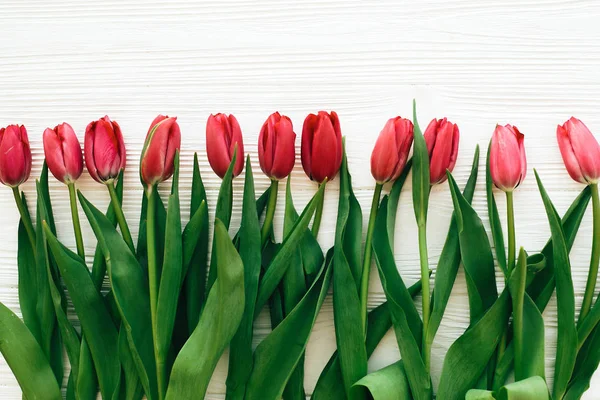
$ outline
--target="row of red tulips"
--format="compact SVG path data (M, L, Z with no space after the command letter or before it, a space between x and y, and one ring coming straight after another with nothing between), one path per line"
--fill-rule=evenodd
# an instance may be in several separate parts
M301 157L303 168L309 178L319 183L336 176L342 157L342 135L337 112L321 112L306 117L302 132ZM102 184L116 178L126 162L126 152L122 133L118 123L106 116L86 126L83 152L87 168L92 178ZM583 122L573 117L557 128L557 139L564 162L571 177L581 183L596 182L600 176L600 146ZM260 131L258 149L260 167L269 178L280 180L288 176L295 164L295 144L296 136L291 119L276 112L268 117ZM408 119L396 117L387 121L377 140L371 158L371 173L378 183L392 182L399 176L406 163L413 140L413 123ZM175 117L158 115L152 123L148 135L152 137L142 154L140 176L145 185L153 185L172 176L174 155L181 142L180 129ZM516 126L508 125L497 125L492 137L491 156L491 173L495 185L504 191L510 191L517 187L525 177L527 166L523 135ZM217 176L224 177L237 145L238 155L233 173L236 177L242 172L244 163L244 149L241 128L235 116L218 113L208 118L206 129L206 148L209 162ZM43 132L44 153L50 170L57 180L67 184L76 181L83 171L83 158L80 144L72 127L66 122L48 129ZM0 181L7 186L16 187L28 179L31 169L31 154L26 128L21 125L10 125L0 131ZM459 136L459 127L444 118L431 120L424 134L430 158L430 183L437 184L446 180L446 170L452 171L457 160Z

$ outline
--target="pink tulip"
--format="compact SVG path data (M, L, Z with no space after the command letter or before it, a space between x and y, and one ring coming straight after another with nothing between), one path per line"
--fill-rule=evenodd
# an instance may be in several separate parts
M81 147L73 128L67 123L62 123L53 129L47 128L43 134L43 142L46 161L49 169L56 179L66 184L75 182L80 176L83 170L83 159Z
M561 154L565 165L569 174L575 181L586 184L596 183L600 177L600 146L594 136L583 122L576 118L572 117L562 125L557 127L557 138Z
M174 160L176 152L180 147L181 141L181 135L180 128L175 117L171 117L160 115L153 120L147 135L142 153L140 165L140 175L143 182L150 187L155 185L171 177L174 170Z
M236 161L233 170L233 177L237 176L242 172L244 165L244 149L241 129L237 120L232 114L228 115L221 113L209 116L206 127L206 142L207 154L209 163L213 170L222 179L225 175L233 158L234 152L237 146Z
M493 183L500 189L506 192L511 192L524 180L527 170L527 166L526 155L524 145L524 135L514 126L508 124L504 126L497 125L492 137L490 153L490 171Z
M12 187L17 187L28 179L31 171L32 157L26 129L23 125L10 125L5 128L0 128L0 182L5 185Z
M331 180L335 177L340 168L342 159L342 138L340 125L338 116L335 111L328 113L324 111L319 111L317 115L313 114L309 114L304 121L303 130L301 141L301 158L304 171L311 180L321 183L326 179Z
M389 119L381 132L377 140L371 156L371 171L373 176L378 183L384 183L395 180L399 177L406 164L409 151L413 141L413 124L410 120L399 117Z
M271 114L262 127L259 136L258 151L260 167L264 173L272 179L279 180L288 176L292 170L295 162L295 143L296 135L293 130L292 122L287 116L283 116L278 112Z
M440 120L434 118L425 130L424 137L427 146L430 162L430 184L433 185L441 183L447 179L446 170L451 172L455 166L457 160L459 139L459 130L457 125L447 120L447 117Z
M89 173L93 179L100 183L104 183L109 182L118 177L121 170L125 168L126 160L126 152L123 137L118 123L112 121L106 116L96 121L91 122L86 129L84 143L85 162Z

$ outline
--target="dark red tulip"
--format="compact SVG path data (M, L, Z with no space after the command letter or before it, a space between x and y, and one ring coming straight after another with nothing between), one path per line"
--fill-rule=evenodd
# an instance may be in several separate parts
M206 142L207 154L209 163L213 170L222 179L225 175L233 158L234 152L237 146L236 161L233 170L233 177L237 176L242 172L244 165L244 149L241 129L237 120L232 114L228 115L221 113L209 116L206 127Z
M262 171L272 179L279 180L288 176L292 170L295 162L295 143L296 135L293 130L292 122L287 116L283 116L278 112L271 114L262 127L259 136L258 149L259 161Z
M47 128L43 134L43 139L45 158L49 169L56 179L64 183L71 183L76 181L80 176L83 170L83 159L81 147L73 128L67 123L62 123L53 129Z
M600 146L594 136L583 122L576 118L572 117L562 125L557 127L557 139L563 160L569 174L575 181L586 184L596 183L600 177Z
M143 182L150 187L155 185L171 177L174 170L174 160L176 152L180 148L181 140L181 135L180 128L175 117L171 117L160 115L154 119L151 125L146 138L140 164L140 175Z
M490 152L490 171L492 179L496 187L506 192L512 191L524 180L527 170L527 164L524 143L524 135L514 126L508 124L504 126L497 125L492 137Z
M329 113L320 110L317 115L313 114L309 114L304 121L303 130L301 141L301 158L304 171L311 180L321 183L326 179L331 180L335 177L338 172L341 165L342 157L342 138L339 120L337 113L333 111Z
M0 182L11 187L17 187L28 179L31 171L32 157L26 129L23 125L10 125L5 128L0 128Z
M371 156L371 171L373 176L378 183L385 183L397 179L405 167L414 136L413 131L413 124L410 120L399 117L389 119L381 132L377 140Z
M108 182L118 177L120 171L125 168L126 160L126 152L123 138L119 124L106 116L96 121L91 122L86 129L84 143L84 152L87 169L92 178L98 182L103 183Z

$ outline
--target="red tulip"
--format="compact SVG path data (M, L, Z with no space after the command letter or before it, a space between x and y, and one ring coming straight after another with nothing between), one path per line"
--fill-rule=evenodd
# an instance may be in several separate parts
M142 182L149 186L153 186L169 178L173 174L174 168L174 160L176 152L180 147L181 141L181 135L180 128L175 117L171 117L160 115L153 120L147 135L142 153L140 165L140 174Z
M43 142L46 161L49 169L57 180L68 184L76 181L80 176L83 170L83 159L81 147L73 128L67 123L58 125L53 129L47 128L43 134Z
M241 129L237 120L232 114L228 115L220 113L208 116L206 130L206 142L208 161L214 172L220 177L224 177L231 162L237 145L236 160L233 170L233 177L237 176L242 172L244 164L244 149Z
M447 179L446 170L452 171L456 163L457 159L459 139L459 130L457 125L445 119L433 119L425 130L424 137L427 146L430 162L430 184L433 185L441 183Z
M118 123L112 121L106 116L98 120L91 122L86 129L84 143L84 148L85 160L88 171L92 178L98 182L103 183L108 182L118 177L120 170L125 169L126 157L126 152L123 137Z
M293 168L295 161L295 143L296 135L293 130L292 122L287 116L283 116L278 112L271 114L263 125L259 134L258 153L260 166L263 172L272 179L280 180L289 175Z
M32 157L26 129L23 125L10 125L5 128L0 128L0 182L11 187L17 187L28 179L31 171Z
M524 179L526 175L527 167L526 155L524 145L524 135L515 127L508 124L504 126L497 125L492 137L490 153L490 171L492 180L497 187L505 192L509 192L515 189Z
M337 113L333 111L329 113L320 110L317 115L313 114L309 114L304 121L303 130L301 141L301 158L304 171L311 180L321 183L326 179L330 180L334 178L338 172L341 165L342 157L342 138L339 120Z
M388 120L377 140L371 156L371 171L373 176L378 183L385 183L397 179L406 165L408 154L414 138L413 131L413 124L410 120L399 117L395 117Z
M578 119L572 117L562 125L557 127L557 138L561 154L565 165L569 174L575 181L586 184L596 183L600 177L600 146L593 135L583 122Z

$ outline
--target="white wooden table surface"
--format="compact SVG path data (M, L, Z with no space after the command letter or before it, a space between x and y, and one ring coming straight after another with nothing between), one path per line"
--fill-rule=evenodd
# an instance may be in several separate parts
M209 112L235 113L243 129L246 149L253 159L258 191L269 185L257 166L257 132L268 114L277 110L291 117L299 135L304 115L321 109L338 111L347 143L351 174L366 222L373 186L368 162L375 139L386 120L394 115L410 116L412 97L418 100L421 125L425 127L431 118L446 116L459 125L461 133L460 153L454 176L464 185L476 144L486 146L496 123L514 123L525 133L530 175L515 194L518 243L531 251L540 250L550 233L532 170L536 167L560 213L564 212L582 186L571 181L563 167L555 139L555 126L575 114L600 136L600 3L593 0L477 1L473 0L381 1L339 0L181 1L131 0L77 1L3 0L0 5L0 125L25 124L29 132L34 158L32 179L22 187L32 199L42 160L41 134L44 128L66 121L72 124L82 141L85 124L106 114L121 123L128 151L124 208L131 227L137 227L142 192L137 171L140 150L150 121L159 113L177 116L182 129L182 204L186 205L182 218L187 221L193 151L198 151L211 208L220 182L208 166L204 149L204 125ZM16 262L18 216L9 188L0 188L0 300L18 313ZM464 275L461 271L433 350L433 379L436 387L445 351L466 327L468 316ZM419 278L417 236L409 191L401 196L396 243L396 262L408 284ZM307 350L306 387L309 393L335 346L331 301L328 297L316 324ZM435 267L447 229L452 206L446 183L432 191L429 218L430 265ZM591 211L586 217L571 255L578 306L582 297L591 246ZM66 187L54 180L50 182L60 239L74 248ZM337 188L335 180L327 190L325 216L319 239L325 249L333 243ZM546 327L547 372L550 383L556 342L556 309L554 299L544 314ZM369 362L372 371L399 359L394 334L388 334ZM296 206L303 206L316 189L303 173L298 160L292 176ZM0 356L0 398L20 399L20 389L4 361ZM99 207L108 204L106 191L85 174L77 185ZM223 398L226 361L217 367L207 398ZM484 189L481 179L473 202L487 225ZM370 307L385 299L378 279L373 273ZM238 227L242 178L235 180L236 203L232 227ZM84 218L84 232L87 254L91 254L96 241ZM256 323L257 342L269 331L266 315ZM600 377L585 397L600 399ZM504 220L504 196L497 197ZM282 221L280 212L275 222L279 235Z

